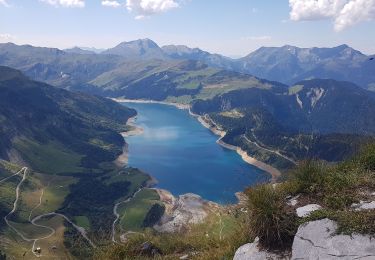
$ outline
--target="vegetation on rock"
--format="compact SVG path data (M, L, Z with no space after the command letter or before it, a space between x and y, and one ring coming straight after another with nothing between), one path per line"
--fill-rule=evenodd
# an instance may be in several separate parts
M337 221L338 225L338 232L346 234L358 233L363 234L375 235L374 210L366 210L356 211L352 205L359 202L374 199L371 194L375 191L375 172L371 167L374 163L374 153L375 143L365 146L357 156L336 165L331 165L317 161L309 161L301 162L290 174L287 181L276 185L266 184L249 189L246 193L249 199L250 217L251 228L255 236L259 237L261 246L273 250L279 249L280 244L285 249L290 249L291 242L299 224L310 221L327 218ZM322 209L311 213L307 218L297 218L294 208L311 203L322 205ZM294 206L288 205L288 199L298 195L298 204Z

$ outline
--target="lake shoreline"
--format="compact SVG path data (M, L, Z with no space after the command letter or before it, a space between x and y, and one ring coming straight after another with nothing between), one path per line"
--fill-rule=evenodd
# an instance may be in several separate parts
M226 134L226 132L218 127L212 120L209 121L203 116L193 113L190 105L170 102L147 100L137 99L111 98L113 101L121 103L128 103L159 104L173 106L179 109L188 110L189 114L193 117L197 119L201 124L203 126L219 137L219 139L215 142L224 148L235 151L241 156L242 160L251 165L266 172L271 175L271 183L275 183L280 176L281 176L281 172L277 169L270 165L256 159L256 158L249 156L247 152L241 149L240 147L225 143L222 139ZM135 116L134 118L129 122L134 122ZM130 126L133 126L137 127L134 124Z
M199 122L205 127L212 131L214 134L219 136L219 139L215 142L227 149L235 151L241 156L242 160L249 164L254 166L270 174L271 176L271 183L275 183L280 176L281 176L281 172L277 169L268 164L258 160L256 158L249 156L247 152L237 146L225 143L222 139L227 133L215 124L211 119L209 120L204 116L202 116L195 114L189 109L190 115L197 117Z
M159 101L149 100L137 99L133 99L115 98L109 98L112 100L116 102L123 103L132 103L151 104L159 104L173 106L179 109L185 110L189 110L191 105L178 103Z
M114 162L114 163L118 168L122 168L126 166L128 163L129 146L126 142L125 138L142 134L144 130L135 124L135 121L137 116L132 116L134 117L129 118L126 123L126 126L130 126L131 128L130 130L123 132L119 133L124 137L125 143L123 147L123 152L118 156Z

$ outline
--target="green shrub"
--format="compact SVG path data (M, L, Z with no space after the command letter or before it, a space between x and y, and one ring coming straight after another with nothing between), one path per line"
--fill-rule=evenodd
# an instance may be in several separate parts
M163 215L165 211L165 206L157 203L155 204L154 204L148 212L143 222L142 227L151 227L155 225L161 218Z
M363 147L359 156L358 160L361 166L365 169L371 171L375 171L375 143L371 143Z
M353 187L357 185L360 176L360 172L355 171L353 170L347 171L343 171L337 168L330 167L332 168L328 169L327 170L325 176L321 178L323 178L322 187L326 192L331 193L343 191L345 189L349 187Z
M323 201L324 205L332 209L333 209L337 210L346 208L352 204L353 203L357 202L357 201L353 195L354 194L346 194L335 193L331 194L328 194L323 197Z
M297 186L296 191L304 193L315 193L321 189L324 179L326 175L326 168L323 163L316 161L312 160L308 160L300 163L297 168L292 171L290 175L290 179L295 182Z
M254 188L248 189L246 193L247 193L249 201L250 219L250 227L253 234L259 238L260 245L268 249L285 249L291 246L295 234L297 229L296 223L297 221L297 217L293 211L288 211L286 207L285 199L285 194L282 189L275 187L275 188L271 185L261 185Z
M338 221L338 233L341 233L350 235L353 233L367 234L375 237L375 215L373 211L369 210L367 211L355 212L351 211L341 212L336 212L332 214L331 219Z
M354 170L343 170L338 167L330 167L327 171L325 176L324 176L321 188L321 198L320 198L326 207L337 210L342 209L349 207L353 203L358 201L357 188L360 182L361 177L361 173Z
M363 170L359 169L356 164L349 162L342 164L329 166L321 162L313 161L304 161L291 173L291 180L283 184L289 192L291 194L304 193L314 200L319 201L324 204L324 206L334 209L343 209L358 201L357 188L362 182Z

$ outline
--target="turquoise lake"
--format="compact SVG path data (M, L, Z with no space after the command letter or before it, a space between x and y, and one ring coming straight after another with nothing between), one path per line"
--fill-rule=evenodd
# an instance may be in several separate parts
M187 193L195 193L206 199L223 204L233 203L237 201L235 193L259 182L265 181L270 178L268 174L257 168L244 162L237 153L222 147L216 143L218 136L214 135L211 131L203 126L185 110L180 110L172 106L157 104L123 103L127 106L136 109L138 113L136 125L144 129L143 134L126 138L129 148L129 166L138 168L156 178L158 182L157 187L168 190L175 195L179 195Z

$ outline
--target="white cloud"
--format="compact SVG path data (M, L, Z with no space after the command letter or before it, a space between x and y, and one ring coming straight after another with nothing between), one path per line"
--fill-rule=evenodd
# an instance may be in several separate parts
M300 20L317 20L321 19L330 18L336 15L343 8L346 3L346 0L289 0L289 4L291 8L290 16L291 20L299 21Z
M6 7L9 7L9 5L6 0L0 0L0 5L2 5Z
M121 4L117 1L112 1L106 0L101 2L103 6L112 7L116 8L121 6Z
M51 5L58 7L58 6L67 7L79 7L81 8L85 6L85 1L83 0L41 0L39 1L44 2Z
M289 0L289 4L291 8L290 15L290 19L296 21L308 20L312 21L313 20L332 19L333 21L335 30L340 31L352 26L361 22L375 19L375 0Z
M175 0L127 0L126 5L126 6L128 10L137 14L136 19L140 19L156 14L168 11L169 10L179 7L179 3Z
M335 30L339 31L343 30L348 27L350 27L363 21L375 20L375 0L353 0L346 4L339 14L335 20Z
M260 41L267 41L272 39L272 37L267 35L262 35L260 36L252 36L244 37L245 40Z

